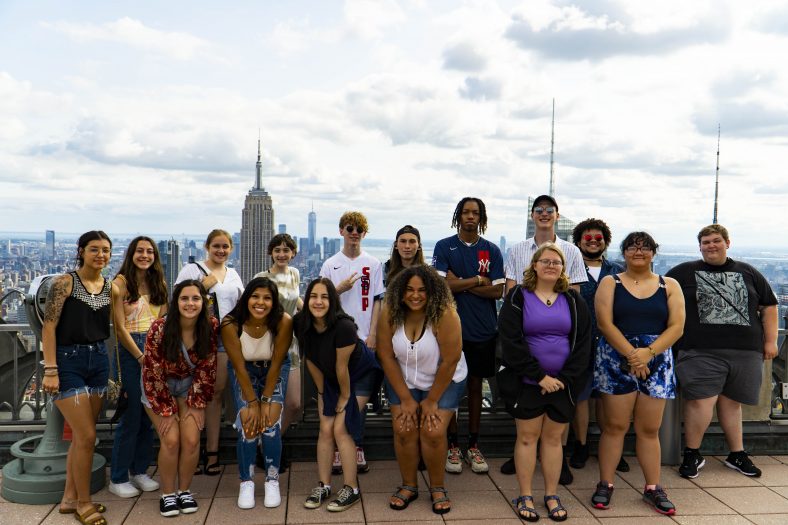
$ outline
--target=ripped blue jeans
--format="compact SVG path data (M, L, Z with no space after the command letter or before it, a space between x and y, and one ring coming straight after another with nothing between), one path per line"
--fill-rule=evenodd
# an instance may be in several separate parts
M262 438L263 453L265 459L266 481L278 480L282 449L281 432L281 411L279 420L273 426L268 428L261 434L249 440L245 438L240 418L240 410L248 405L243 397L239 383L231 363L228 359L228 380L232 388L235 404L238 411L235 424L239 434L236 447L239 470L239 476L242 481L254 480L254 470L258 441ZM250 362L246 362L246 370L252 384L255 395L259 398L262 394L265 387L268 371L267 367L257 366ZM288 357L282 364L279 376L271 398L273 402L283 406L290 366Z
M106 393L109 373L109 362L105 343L101 342L86 344L56 345L56 361L60 385L58 393L53 396L53 400L60 400L72 397L82 393L103 395Z

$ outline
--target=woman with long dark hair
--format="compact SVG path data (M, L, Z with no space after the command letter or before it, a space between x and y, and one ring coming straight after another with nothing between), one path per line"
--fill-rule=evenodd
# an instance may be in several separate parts
M176 283L189 279L200 280L209 295L212 313L219 322L236 304L244 289L243 282L237 272L227 264L233 249L232 237L226 230L214 229L208 234L204 247L206 251L206 260L184 265L176 279ZM217 356L217 373L213 398L206 407L205 446L201 456L203 467L194 473L214 476L221 473L218 451L220 427L221 423L223 394L227 379L228 361L220 338Z
M564 521L569 517L556 492L563 462L562 436L574 415L576 397L589 379L587 371L591 347L591 318L587 306L578 292L570 288L568 277L564 270L566 259L560 248L552 242L546 242L536 249L521 285L513 287L507 295L499 315L498 326L506 372L498 371L499 385L509 413L515 418L517 437L514 456L520 494L513 502L520 518L533 523L540 518L533 501L532 483L537 454L537 442L544 481L544 504L552 521ZM514 388L504 388L503 374L516 376Z
M397 231L389 260L384 265L384 284L386 285L392 281L396 275L406 268L417 265L425 265L419 230L410 225L405 225Z
M250 280L236 307L222 321L221 334L230 363L228 374L238 413L236 424L239 436L236 446L240 480L239 494L237 502L239 508L248 509L255 507L254 490L254 467L258 441L261 437L266 472L264 506L270 508L279 506L281 502L279 487L279 469L282 449L281 434L281 417L289 371L288 350L292 336L292 320L280 303L276 284L266 276Z
M467 367L462 350L462 333L452 294L445 280L431 267L420 265L406 268L389 283L378 325L378 347L376 351L386 376L386 384L391 411L395 450L403 482L389 500L389 506L395 510L402 510L418 497L418 463L421 456L428 470L433 513L444 514L452 509L444 484L444 468L448 445L446 435L448 425L464 393Z
M59 513L75 513L80 522L87 525L106 525L108 521L100 514L106 510L104 505L92 503L90 488L91 471L96 438L96 423L107 387L109 368L107 353L104 341L110 337L110 315L112 294L116 292L110 280L102 275L110 261L112 242L104 231L89 231L80 236L77 245L76 270L55 278L48 293L42 333L44 365L43 390L49 393L71 428L73 435L67 457L65 487Z
M295 331L299 340L299 347L304 351L307 367L318 390L318 408L320 423L317 451L319 482L305 502L306 508L318 508L331 494L331 470L335 444L339 452L342 464L348 467L356 465L356 448L352 435L362 423L360 409L379 386L381 371L371 350L359 338L354 320L342 310L337 290L329 278L318 278L311 282L306 291L306 307L296 316ZM360 500L356 468L343 468L344 485L327 507L330 512L345 511Z
M138 236L130 242L120 269L113 282L118 292L113 299L114 316L123 389L121 399L126 405L115 430L111 464L109 491L117 496L126 498L139 495L140 491L153 491L159 489L159 484L148 476L147 470L152 460L154 431L141 403L141 367L147 333L154 320L164 316L167 311L167 292L163 269L156 244L150 237Z
M205 408L213 397L216 378L218 321L208 314L208 298L200 280L183 280L175 286L167 317L154 320L146 340L142 371L144 394L142 401L160 439L158 470L161 485L160 514L166 517L197 512L198 506L189 490L199 456L200 433L205 424Z

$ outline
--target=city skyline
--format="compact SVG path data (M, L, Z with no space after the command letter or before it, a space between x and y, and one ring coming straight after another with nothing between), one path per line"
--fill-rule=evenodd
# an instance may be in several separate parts
M407 222L418 227L426 240L449 235L451 212L462 196L475 195L487 203L490 240L504 236L512 243L526 238L527 199L549 190L552 102L555 98L555 193L562 213L576 221L594 215L609 223L617 240L636 228L648 230L662 243L691 245L699 228L712 221L718 124L721 128L719 222L729 227L736 246L788 246L780 219L788 191L782 168L788 159L788 71L779 65L788 48L788 4L769 0L756 3L668 0L657 3L598 0L573 4L567 1L450 0L359 0L275 3L238 0L217 15L213 4L204 1L81 3L5 1L0 8L0 118L5 124L0 131L0 228L11 231L82 230L202 235L217 227L238 233L250 172L251 135L261 129L267 189L280 222L292 233L308 234L308 214L315 202L317 238L338 236L338 216L352 208L368 215L372 238L387 239Z

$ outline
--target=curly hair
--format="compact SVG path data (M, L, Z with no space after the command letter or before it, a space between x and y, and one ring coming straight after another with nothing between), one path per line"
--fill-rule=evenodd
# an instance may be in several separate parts
M553 288L553 292L561 293L567 291L570 285L568 277L565 272L566 264L566 259L564 254L560 248L554 243L550 242L544 242L537 250L534 254L531 262L529 266L525 271L522 286L529 291L533 292L535 290L538 278L534 267L545 251L549 250L559 255L562 263L561 273Z
M392 327L403 325L409 308L404 304L404 298L408 284L412 277L420 278L426 290L427 301L425 306L427 323L434 325L439 323L445 312L449 309L455 307L454 298L446 281L430 266L420 265L403 269L388 286L384 300L390 315L389 321Z
M601 231L606 246L610 245L612 238L611 231L605 222L600 219L593 218L589 218L576 225L572 233L572 241L574 245L578 246L580 242L583 232L590 230L597 230Z
M243 326L252 316L249 310L248 302L257 289L266 289L271 293L272 299L272 308L265 320L267 328L274 338L276 337L279 324L284 314L284 310L279 299L278 287L274 281L267 277L255 277L246 286L242 295L234 307L225 317L222 321L222 326L236 324L237 334L240 338L243 330Z
M340 229L347 225L353 225L367 233L369 232L369 229L367 219L363 213L356 211L347 211L340 217L339 224Z
M464 197L457 205L453 215L451 227L459 230L461 226L461 220L463 208L466 203L470 201L476 202L479 208L479 216L480 220L478 228L480 234L484 234L487 226L487 221L486 206L480 198L472 197Z

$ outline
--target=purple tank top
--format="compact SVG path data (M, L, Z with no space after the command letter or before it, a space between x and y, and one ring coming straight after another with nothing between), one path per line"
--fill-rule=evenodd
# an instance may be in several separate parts
M531 353L546 373L554 377L560 372L569 356L570 350L569 335L571 331L571 316L567 300L563 294L559 294L554 303L549 307L543 303L534 293L523 289L524 300L523 315L523 331ZM522 382L528 384L537 384L536 381L523 377Z

